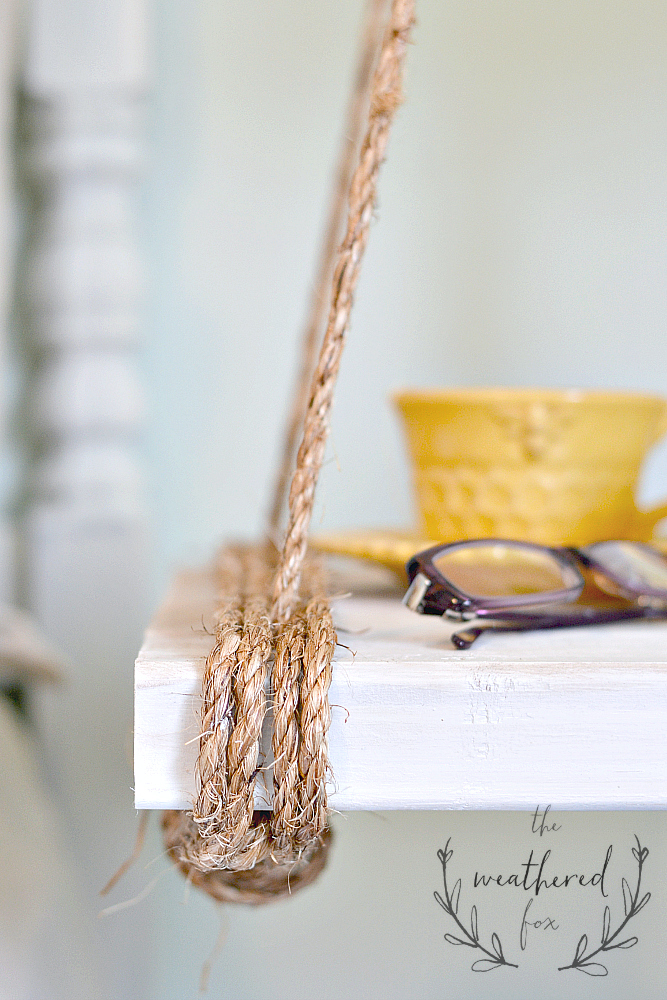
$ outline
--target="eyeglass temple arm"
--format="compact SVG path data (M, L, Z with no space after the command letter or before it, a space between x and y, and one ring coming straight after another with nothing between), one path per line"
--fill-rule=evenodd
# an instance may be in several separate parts
M645 618L667 618L667 608L663 609L634 605L626 608L614 608L602 609L590 607L583 608L579 611L568 615L553 613L518 613L499 619L487 618L452 634L451 641L458 649L468 649L484 631L514 631L535 630L603 624L630 619Z

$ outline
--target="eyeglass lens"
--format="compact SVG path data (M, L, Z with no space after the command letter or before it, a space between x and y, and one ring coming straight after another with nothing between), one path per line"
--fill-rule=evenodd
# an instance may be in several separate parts
M631 591L640 593L646 589L667 592L667 560L658 553L644 546L625 541L611 541L597 543L580 549L583 553L593 559L607 572L612 574ZM606 590L605 583L596 576L596 582Z
M438 572L459 590L473 598L492 597L504 597L555 592L580 584L580 577L574 569L560 562L555 555L547 551L495 541L484 544L464 545L452 548L435 557L433 563Z

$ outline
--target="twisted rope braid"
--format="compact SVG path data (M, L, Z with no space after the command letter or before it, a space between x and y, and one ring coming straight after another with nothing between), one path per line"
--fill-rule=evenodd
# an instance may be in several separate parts
M326 601L318 596L310 601L306 610L306 640L303 658L303 675L300 694L300 719L301 739L298 760L300 778L299 797L301 808L300 823L296 838L298 844L305 845L320 834L327 822L327 798L326 783L329 777L329 766L327 752L327 734L331 720L328 692L331 683L332 661L336 640L330 609Z
M289 521L274 588L273 618L279 622L287 621L296 603L314 500L315 488L323 460L325 444L329 431L329 416L355 290L374 208L379 170L384 157L392 120L401 100L401 73L410 30L414 20L414 0L394 0L390 20L372 85L368 128L361 148L360 161L353 176L350 189L347 229L334 271L329 319L316 370L311 385L310 399L289 496Z
M310 308L302 339L300 367L284 439L283 450L273 491L273 498L269 516L269 528L273 538L278 533L292 473L295 454L309 400L311 380L317 359L317 353L330 301L329 290L345 219L351 175L357 161L367 110L371 81L386 22L387 0L368 0L360 60L349 105L328 219Z
M275 657L272 678L274 716L272 745L274 757L273 774L274 793L271 826L274 843L273 856L277 859L286 859L294 849L295 836L299 825L300 797L297 793L300 779L299 768L299 753L300 737L298 716L299 696L299 685L302 672L306 638L306 622L303 614L298 614L290 623L280 628L277 636Z
M242 577L242 566L238 551L229 548L221 556L219 570L222 595L215 628L215 643L206 660L202 685L202 730L195 776L198 791L193 812L193 817L202 837L206 837L210 828L220 820L227 797L227 771L226 764L227 746L234 719L234 707L232 693L232 680L242 633L242 610L240 589Z

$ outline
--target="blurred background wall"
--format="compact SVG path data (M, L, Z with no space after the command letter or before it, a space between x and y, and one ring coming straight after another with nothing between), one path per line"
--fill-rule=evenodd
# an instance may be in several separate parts
M167 0L148 10L147 64L118 80L101 61L99 80L36 73L34 49L26 86L33 99L51 101L49 84L148 97L144 121L122 134L145 159L135 205L145 290L137 301L139 370L146 401L139 455L148 500L104 519L28 517L28 604L71 661L70 686L35 699L43 757L97 945L100 975L109 997L171 1000L196 995L199 973L219 931L218 913L168 869L155 830L140 862L114 893L111 903L130 899L158 879L142 903L96 922L97 891L129 849L134 830L128 738L131 727L131 670L143 623L176 565L205 560L223 537L258 535L264 516L357 44L362 3L352 0L328 4ZM314 528L408 525L413 517L404 453L387 395L405 385L527 385L626 388L667 394L667 366L667 12L660 0L473 0L422 0L408 62L406 101L394 128L336 397L328 460L319 486ZM565 996L562 980L534 966L515 981L475 976L457 953L446 951L432 893L439 886L435 851L452 832L469 858L526 835L524 815L362 814L336 818L337 842L331 867L319 885L293 901L260 911L228 910L228 940L213 969L210 995L229 998L516 998ZM655 920L637 948L595 992L605 998L664 997L667 981L663 950L666 823L658 814L574 816L567 820L581 850L595 857L598 843L639 831L652 849ZM646 503L667 494L667 446L652 456L642 489ZM137 9L125 0L98 4L103 21ZM592 984L581 975L566 995L592 997ZM51 40L77 9L45 23ZM82 34L63 63L69 67L87 38ZM131 168L124 193L134 190L139 169Z

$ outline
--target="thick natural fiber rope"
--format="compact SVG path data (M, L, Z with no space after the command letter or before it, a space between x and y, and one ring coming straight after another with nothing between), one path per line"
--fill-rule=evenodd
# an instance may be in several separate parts
M392 120L401 100L401 74L409 33L414 20L414 0L394 0L390 20L372 85L368 128L361 149L360 160L351 182L346 236L339 251L333 278L331 303L328 324L311 387L310 399L289 498L289 521L274 588L273 618L281 623L288 620L296 601L305 553L316 484L322 464L329 427L330 410L353 299L374 208L379 170L384 157Z
M269 849L268 829L265 823L253 824L255 782L259 760L261 730L266 710L265 685L272 648L272 638L265 594L270 572L258 549L227 548L220 554L218 567L221 601L215 632L215 643L206 661L202 689L202 732L195 774L198 792L193 808L191 822L183 833L179 860L193 864L202 872L222 868L245 871L267 856Z
M271 546L223 549L217 569L221 595L213 649L206 661L203 683L202 733L196 770L197 794L192 813L165 812L162 825L168 850L187 878L219 900L259 903L273 899L313 880L324 865L331 837L327 825L327 733L330 721L328 698L335 637L330 611L317 570L304 570L309 522L328 429L331 403L353 297L374 206L377 178L386 147L391 121L401 98L401 69L413 16L414 0L395 0L371 90L368 127L350 189L347 231L334 271L329 320L312 384L309 404L289 498L289 526L277 571ZM265 685L272 655L271 683L274 714L274 811L254 812L255 782L260 769L260 738L266 708ZM269 608L270 579L274 578L273 603Z
M314 845L290 866L273 863L272 858L267 858L248 871L231 872L220 869L202 872L196 866L181 860L180 847L183 834L184 814L176 811L168 811L163 814L162 826L165 843L174 861L190 883L205 892L218 902L241 903L252 905L262 905L290 895L315 881L325 866L331 841L331 833L328 828L323 831Z
M329 213L307 320L302 337L300 366L284 436L283 449L275 481L269 519L269 530L272 538L277 538L280 529L282 513L287 497L289 482L293 472L295 454L309 399L311 382L330 299L331 281L346 214L351 175L356 164L366 118L372 78L384 32L388 0L367 0L366 19L359 63L348 109Z
M304 576L304 588L313 595L274 636L267 614L268 594L275 569L270 547L227 547L221 553L216 567L221 601L215 628L215 642L204 667L201 749L195 771L198 791L191 815L173 811L164 814L163 825L167 848L186 876L217 899L261 903L309 883L324 864L331 837L326 824L327 732L331 715L327 699L335 637L328 606L320 594L322 583L317 566L310 564ZM260 767L260 737L266 709L265 686L272 652L271 685L275 718L273 739L275 807L272 813L254 811L255 786Z

